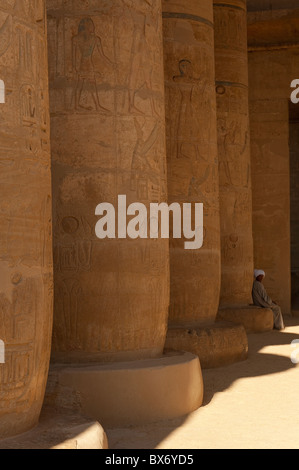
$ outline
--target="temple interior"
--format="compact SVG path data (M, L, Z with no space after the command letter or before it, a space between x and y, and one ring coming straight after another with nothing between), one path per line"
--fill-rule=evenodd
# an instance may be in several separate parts
M109 448L105 427L132 426L181 417L202 407L205 391L204 370L214 370L247 361L250 350L247 336L268 333L276 329L272 306L254 304L252 296L255 269L264 271L264 289L280 308L283 318L296 323L299 313L299 105L293 80L299 81L299 0L0 0L0 322L0 440L17 437L37 428L43 408L75 417L77 429L92 421L98 437L97 448ZM169 237L127 237L117 200L123 194L128 204L141 203L147 208L152 204L203 204L202 246L198 249L186 249L184 238ZM96 235L97 207L101 202L114 206L118 230L117 235L100 239ZM127 214L132 225L134 212Z

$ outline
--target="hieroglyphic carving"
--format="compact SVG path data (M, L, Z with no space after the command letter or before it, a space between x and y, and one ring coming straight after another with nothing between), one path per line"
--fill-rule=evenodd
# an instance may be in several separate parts
M192 61L185 59L180 60L178 66L180 74L173 76L173 80L178 86L180 93L180 103L177 111L175 131L178 140L177 141L176 158L180 158L180 156L190 158L194 157L199 158L198 142L194 143L197 137L198 131L198 125L196 111L196 107L194 110L193 94L195 86L198 86L200 79L194 76Z
M20 91L21 113L21 120L24 125L28 125L35 124L37 116L36 115L36 97L34 88L30 85L23 85Z
M0 27L0 56L2 56L8 49L11 43L12 33L12 19L11 15L7 15L6 19L3 22Z
M156 155L151 151L156 143L159 143L159 138L161 134L160 122L155 122L146 137L144 136L144 132L145 121L142 127L137 118L134 118L134 124L137 138L132 157L131 166L131 190L135 190L141 199L147 199L149 196L149 179L144 177L145 172L154 173L159 172L160 166L159 155ZM151 189L155 189L153 185Z
M215 22L215 54L218 138L219 172L221 218L221 252L223 269L220 302L221 306L251 302L250 294L252 285L253 257L253 250L251 220L250 166L248 100L247 47L246 22L246 12L242 5L226 5L226 2L220 3L215 2L214 8ZM237 274L232 283L233 272Z
M47 96L47 86L48 77L46 60L40 60L40 53L45 59L47 52L45 36L40 27L45 5L44 0L1 0L0 5L0 55L1 77L5 81L7 102L4 121L1 113L0 148L1 183L0 240L1 247L0 260L0 313L1 337L5 344L6 362L0 366L0 437L23 432L37 423L45 389L50 350L50 337L52 317L51 307L52 303L50 287L52 279L51 206L50 148L42 148L41 136L46 142L49 138L49 126L45 124L48 103ZM44 119L41 123L42 106Z
M144 111L140 109L136 103L136 94L143 95L149 100L152 116L160 117L153 94L153 67L149 67L149 57L143 54L144 46L144 40L147 40L147 32L151 23L149 20L150 12L147 7L144 11L132 8L132 2L129 0L122 0L125 11L130 14L133 28L132 35L132 40L129 63L130 63L130 68L128 81L127 85L129 97L129 112L133 114L144 114ZM156 0L145 2L152 7L154 12L158 6ZM158 22L156 18L154 18L155 28L155 32L157 32ZM150 53L153 42L151 39L151 44L148 43L148 53Z
M129 0L117 0L113 2L84 2L77 0L70 2L49 0L48 25L53 146L54 228L54 266L57 285L55 290L54 355L56 351L68 355L68 351L76 351L84 356L87 351L113 352L113 358L125 350L163 350L163 338L153 339L158 315L165 331L168 302L155 292L157 299L149 298L143 305L134 295L142 296L148 279L147 269L143 262L143 250L134 249L134 261L129 255L140 240L97 240L94 231L95 224L94 209L100 201L115 203L118 194L126 194L129 201L159 202L166 197L166 182L163 61L162 54L161 1L136 2ZM147 240L154 264L153 275L160 278L161 289L167 295L165 266L168 262L167 245L159 251L160 243L151 243ZM77 298L78 315L66 314L71 308L59 304L62 293L70 303L73 297ZM70 338L65 325L70 321L82 327ZM161 264L155 258L158 251L161 257ZM83 228L83 216L89 222ZM123 253L129 254L123 264ZM129 289L134 281L134 293ZM156 301L161 307L152 307ZM155 308L155 320L151 315Z
M92 250L91 233L86 234L86 227L87 219L82 216L80 222L75 216L65 216L58 219L58 225L59 223L63 234L60 238L60 242L56 241L54 248L54 256L56 261L55 265L58 270L62 272L75 272L79 270L89 270L91 265L91 254ZM87 236L89 235L89 239L85 237Z
M212 19L207 13L208 1L196 2L189 2L186 15L186 4L182 1L164 2L163 20L164 24L164 50L166 97L166 127L168 175L168 196L170 203L178 200L182 203L203 202L205 234L203 247L191 254L184 252L184 244L171 241L170 250L170 265L171 295L169 321L174 323L199 322L204 318L214 321L217 307L214 298L220 284L219 269L220 258L217 254L219 246L218 164L216 152L216 107L214 83L214 48ZM210 259L209 267L203 266L203 260ZM212 283L207 279L213 279Z
M216 47L229 47L235 49L243 48L243 49L247 47L247 43L244 36L244 31L246 31L246 15L244 15L245 10L241 8L235 8L228 5L226 6L224 2L223 3L219 2L219 6L215 5L214 10L214 16L215 30L219 31L219 36L218 33L215 37L215 43Z
M1 399L0 409L12 408L16 406L25 399L28 400L26 396L34 368L34 347L36 324L36 309L38 293L37 285L34 279L23 279L21 273L15 272L11 277L11 282L13 286L12 298L11 302L2 292L0 295L0 322L4 329L3 334L4 334L6 346L6 362L0 367L0 384L1 382L0 395Z
M112 63L103 50L101 39L95 32L95 27L94 23L90 17L86 17L81 19L78 26L78 33L72 39L73 69L77 75L77 81L75 89L75 108L78 109L80 107L88 110L93 109L82 104L81 99L84 87L90 93L95 107L97 111L101 110L106 112L110 111L100 104L100 102L97 87L95 68L93 61L93 56L96 50L100 55L101 59L111 64Z
M33 39L32 36L32 32L21 27L17 27L16 29L18 40L18 60L19 68L21 69L21 73L26 74L32 75L33 67L33 52L32 43Z
M59 311L59 317L64 322L58 327L58 331L63 333L57 336L63 336L67 339L68 343L75 347L78 336L78 319L79 305L82 294L82 288L79 281L74 278L70 278L57 282L56 286L55 303L55 308L58 314Z

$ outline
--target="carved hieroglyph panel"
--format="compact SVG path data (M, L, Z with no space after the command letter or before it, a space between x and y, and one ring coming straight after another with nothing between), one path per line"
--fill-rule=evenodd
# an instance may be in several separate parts
M50 167L47 50L45 31L45 6L43 0L2 0L0 7L0 75L5 83L5 103L0 105L0 300L0 337L5 346L5 363L0 365L0 437L25 431L37 423L45 389L50 352L53 301L51 218L51 182Z
M217 148L216 111L214 57L213 18L209 13L212 9L212 1L207 0L203 2L196 2L188 3L188 11L185 10L185 2L163 1L164 53L165 71L167 160L169 202L177 202L204 203L204 240L202 248L195 251L184 249L183 240L174 240L170 244L170 277L171 281L170 304L170 321L177 323L189 322L198 323L214 320L218 309L220 282L219 198Z
M215 51L216 59L215 63L216 73L216 81L229 81L237 83L248 84L247 44L247 24L246 1L240 0L233 1L231 0L222 1L214 0L214 16L215 38Z
M136 357L161 353L164 345L168 303L168 240L100 240L95 237L95 226L98 219L94 214L96 206L102 202L110 202L117 208L117 195L127 195L127 203L141 202L148 206L150 202L167 201L166 167L161 9L160 0L141 1L121 0L107 2L103 0L69 1L49 0L48 5L48 31L54 210L55 307L53 340L54 358L83 360L90 351L95 360L120 358L126 351Z

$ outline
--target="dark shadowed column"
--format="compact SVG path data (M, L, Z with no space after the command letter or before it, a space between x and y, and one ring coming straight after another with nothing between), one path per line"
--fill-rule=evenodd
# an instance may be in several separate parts
M49 362L52 325L52 309L53 301L51 218L51 188L49 130L48 83L45 5L43 0L32 2L2 0L0 4L0 75L5 91L0 102L0 277L0 341L1 351L0 376L0 437L14 435L28 430L37 424L44 396Z

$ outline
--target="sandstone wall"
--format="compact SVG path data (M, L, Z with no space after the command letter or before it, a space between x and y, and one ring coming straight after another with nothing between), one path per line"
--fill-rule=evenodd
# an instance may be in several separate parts
M249 73L252 181L253 191L253 222L255 267L266 270L265 285L269 293L281 306L284 314L291 313L291 274L290 237L290 185L289 110L291 89L290 85L292 80L299 77L298 62L299 55L298 40L298 35L294 29L291 35L291 28L285 28L291 15L294 22L298 16L290 12L277 12L257 16L253 13L249 18L248 26L249 50ZM281 44L276 43L279 37ZM289 45L292 39L293 45Z

